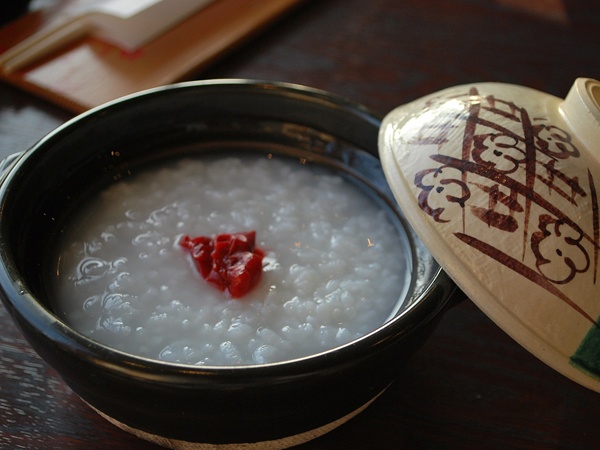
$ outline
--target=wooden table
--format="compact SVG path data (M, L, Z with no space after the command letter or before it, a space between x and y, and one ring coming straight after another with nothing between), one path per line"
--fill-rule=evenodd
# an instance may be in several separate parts
M526 85L564 98L576 77L600 78L600 12L596 1L532 0L313 0L197 78L235 77L287 81L319 88L356 100L380 113L447 86L478 81L498 81ZM449 310L434 334L404 368L395 384L363 413L335 431L302 447L308 449L531 448L597 449L600 444L600 396L559 375L516 344L468 300ZM120 431L90 410L30 348L10 319L4 307L0 306L0 449L147 449L156 447ZM70 113L6 85L0 85L0 157L26 149L49 131L71 117Z

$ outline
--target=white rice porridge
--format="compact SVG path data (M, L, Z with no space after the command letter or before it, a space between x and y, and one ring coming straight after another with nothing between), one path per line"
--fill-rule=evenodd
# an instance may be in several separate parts
M238 365L277 362L318 353L352 341L384 323L401 298L408 271L399 234L385 210L353 184L338 175L266 156L253 158L186 159L112 185L100 195L72 221L62 235L57 258L58 275L51 284L58 312L78 331L102 343L133 354L166 361L200 365ZM193 264L190 254L178 244L183 235L194 237L256 230L256 246L264 252L262 281L244 297L234 300L204 281Z

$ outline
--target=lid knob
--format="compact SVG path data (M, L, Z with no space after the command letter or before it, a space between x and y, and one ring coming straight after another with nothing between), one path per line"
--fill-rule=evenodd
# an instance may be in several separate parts
M565 121L573 132L584 145L591 150L598 149L600 141L600 83L595 80L587 78L579 78L574 83L560 108ZM596 157L600 158L600 151Z

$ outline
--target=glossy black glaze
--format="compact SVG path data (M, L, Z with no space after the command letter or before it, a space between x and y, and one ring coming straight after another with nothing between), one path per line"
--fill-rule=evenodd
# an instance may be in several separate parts
M78 395L102 412L130 426L154 434L188 441L217 443L273 440L321 427L352 412L381 392L397 375L400 367L418 348L436 324L455 287L408 228L414 263L408 309L374 332L343 347L311 357L282 363L242 367L195 367L162 363L118 352L76 333L53 314L46 288L49 247L73 208L101 187L135 172L142 165L187 154L241 151L261 151L305 159L309 163L329 165L365 183L376 192L375 197L395 209L376 155L380 118L358 104L304 87L258 82L227 80L189 83L158 89L104 106L76 118L47 136L16 163L2 184L0 194L0 284L4 303L34 349L52 366Z

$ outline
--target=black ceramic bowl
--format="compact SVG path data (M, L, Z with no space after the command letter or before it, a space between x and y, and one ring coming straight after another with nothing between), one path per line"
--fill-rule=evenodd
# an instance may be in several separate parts
M277 441L280 447L290 446L323 434L353 416L386 388L397 376L400 368L431 332L455 288L408 226L403 225L413 270L403 307L392 319L371 333L342 347L301 359L278 363L236 367L185 366L152 360L117 351L77 333L54 313L47 287L49 265L46 260L56 236L74 208L99 189L149 163L193 153L239 151L263 151L304 159L313 164L327 165L362 183L394 211L395 207L377 157L377 138L380 119L362 106L320 91L293 85L235 80L184 83L140 93L92 110L63 125L18 158L4 174L0 194L0 285L4 304L32 346L82 399L119 426L144 437L173 447L182 441L198 443L225 444ZM396 210L399 224L403 224L402 214Z

